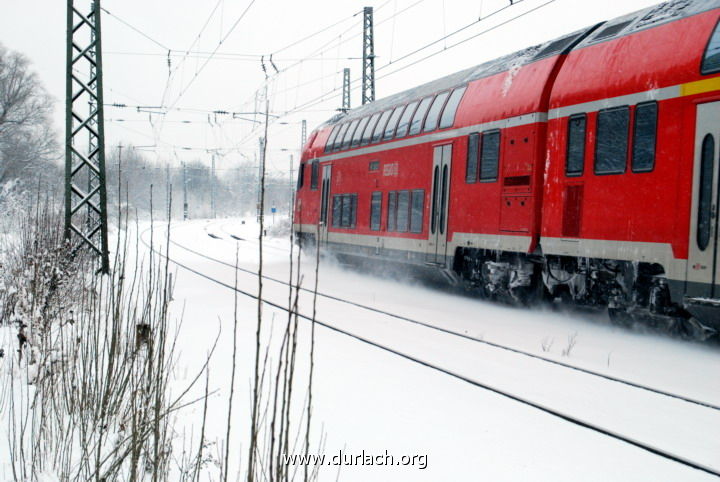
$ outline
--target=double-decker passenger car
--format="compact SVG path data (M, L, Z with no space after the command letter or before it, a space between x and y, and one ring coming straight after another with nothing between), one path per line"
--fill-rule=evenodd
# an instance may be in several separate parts
M347 256L433 267L489 296L528 302L539 297L560 298L584 305L607 306L613 318L660 322L705 336L720 327L720 241L719 237L720 171L720 0L675 0L603 23L368 104L331 119L312 134L302 154L293 224L299 239L319 241L322 246Z

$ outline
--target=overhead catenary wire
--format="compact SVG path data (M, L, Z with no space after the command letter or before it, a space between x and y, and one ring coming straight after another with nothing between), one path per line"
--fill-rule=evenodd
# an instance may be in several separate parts
M390 72L389 72L377 78L380 79L387 77L426 60L455 47L499 28L540 9L557 1L558 0L549 0L544 3L518 15L498 24L448 46L441 50L434 52ZM382 68L389 67L389 65L385 65L376 70L382 70Z
M519 14L499 24L484 30L476 34L450 45L445 49L434 52L420 59L414 61L376 78L378 80L394 74L426 60L432 57L464 43L510 23L555 2L557 0L548 0L548 1L527 11ZM283 113L280 117L301 111L305 108L313 107L322 103L328 100L328 96L332 95L339 91L339 88L335 88ZM351 90L356 90L361 79L359 76L351 80ZM432 43L442 42L442 38ZM390 65L383 64L382 69ZM483 18L488 19L490 15ZM382 70L379 67L376 71ZM448 35L455 35L453 33Z
M175 74L180 68L188 57L189 52L196 46L208 25L215 14L222 1L223 0L218 0L205 22L201 28L200 31L193 41L192 45L187 50L179 62L177 62L173 70L172 68L168 75L161 99L161 105L164 105L168 90Z
M280 69L278 73L270 77L270 81L273 81L278 75L283 74L300 65L304 62L315 57L322 56L326 53L352 40L361 36L363 32L358 32L352 35L345 35L357 26L353 25L345 30L334 38L319 47L303 58L290 65ZM376 28L377 27L401 15L427 0L416 0L415 2L390 16L375 23ZM262 91L267 81L260 85L250 97L250 99L254 98L258 92ZM376 9L376 13L392 1L388 0ZM356 23L362 24L361 18ZM247 101L242 105L246 105L250 100L245 100ZM352 16L359 15L360 11Z
M326 101L337 92L339 91L339 87L334 87L328 91L301 103L281 111L279 117L285 117L301 111L311 110L315 106L321 104ZM452 48L488 32L502 25L505 25L535 10L555 1L551 0L533 9L523 13L489 29L483 31L468 38L463 39L449 46L448 49ZM443 39L442 38L406 54L401 57L379 67L378 70L380 71L398 62L434 45ZM426 59L445 51L441 50L430 54L409 64L403 65L379 77L383 78L401 71ZM419 0L380 22L378 24L388 21L419 4L426 0ZM254 138L256 129L251 129L250 133L240 139L240 141L234 141L235 146L241 146L250 140ZM355 91L358 87L359 79L358 77L351 82L351 90ZM450 37L458 33L457 30L442 37ZM183 92L187 91L192 82L184 87ZM203 65L207 65L212 57L208 57ZM496 11L483 18L486 19L497 13ZM219 46L209 55L217 54ZM289 69L291 66L280 70L280 74ZM193 79L196 79L202 69L200 69ZM350 37L345 37L342 42L348 41ZM514 4L516 5L525 0L519 0ZM182 95L173 103L173 105L177 103ZM332 109L320 109L324 111L332 111ZM288 89L285 89L277 93L283 93ZM501 10L508 8L510 6L505 6ZM277 77L278 73L272 77ZM276 118L273 123L278 121ZM227 38L226 34L223 38ZM474 22L471 25L478 23Z
M186 50L180 62L175 64L175 69L171 71L168 77L161 102L161 106L165 106L165 110L174 110L175 106L181 99L207 65L217 54L220 47L247 12L247 11L256 0L252 0L246 9L227 34L223 36L217 46L212 52L199 54L195 57L206 59L188 83L184 86L176 99L168 106L165 102L165 97L173 74L179 67L186 58L192 55L192 49L199 38L202 34L217 9L219 1L215 6L190 49ZM167 54L148 54L158 56L165 55L172 56L174 52L184 52L177 50L173 50L161 43L156 41L140 29L123 20L127 26L165 50L167 50ZM323 54L328 50L335 47L335 42L331 42L330 47L326 44L325 48L321 47L308 56L298 59L294 64L281 70L278 68L278 74L285 72L293 67L311 59L313 55ZM293 46L306 39L313 38L321 33L341 24L359 14L356 13L351 16L334 23L307 36L294 43ZM418 0L407 7L378 23L378 25L395 17L420 4L427 0ZM343 35L350 30L346 30L340 37L339 45L344 43L360 35L358 34L343 38ZM159 126L154 126L154 132L156 136L159 134L158 130L162 130L165 120L161 119ZM380 10L392 0L387 0L384 4L377 8ZM280 52L286 50L287 46L273 52ZM130 53L118 52L118 54L128 54ZM250 59L251 54L246 54ZM354 59L349 56L348 60ZM222 53L219 58L223 58Z
M136 27L131 24L125 20L110 12L105 8L101 6L101 10L118 21L137 33L161 48L164 50L170 50L169 48L160 42L153 38L143 31Z
M208 64L219 49L235 30L240 23L245 18L251 7L255 4L257 0L250 0L247 6L233 24L227 33L220 40L215 48L210 55L196 72L187 85L183 88L178 96L170 105L171 108L175 106L182 98Z

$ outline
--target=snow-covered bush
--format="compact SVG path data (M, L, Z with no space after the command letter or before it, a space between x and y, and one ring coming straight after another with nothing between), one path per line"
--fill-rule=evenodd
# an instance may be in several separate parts
M127 235L118 243L111 275L97 276L97 260L82 250L72 255L63 238L61 209L50 201L43 201L13 220L8 217L3 220L3 241L0 250L0 350L0 386L0 480L168 480L172 455L172 419L183 403L183 393L171 394L167 384L173 363L173 335L167 321L167 307L170 297L166 265L157 257L146 266L128 253ZM199 450L196 457L187 459L182 473L193 474L203 458Z

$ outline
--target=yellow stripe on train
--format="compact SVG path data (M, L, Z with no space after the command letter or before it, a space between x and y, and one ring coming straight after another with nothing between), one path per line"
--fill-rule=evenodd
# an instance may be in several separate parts
M680 92L680 96L688 96L720 90L720 77L715 77L681 85Z

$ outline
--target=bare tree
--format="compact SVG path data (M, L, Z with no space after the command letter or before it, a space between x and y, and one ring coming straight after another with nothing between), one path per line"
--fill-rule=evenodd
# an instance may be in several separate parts
M36 184L38 178L49 186L56 184L60 166L52 161L58 159L58 146L55 133L52 127L51 115L54 103L38 79L35 73L30 70L30 62L21 54L10 51L0 45L0 186L14 181L23 184Z

